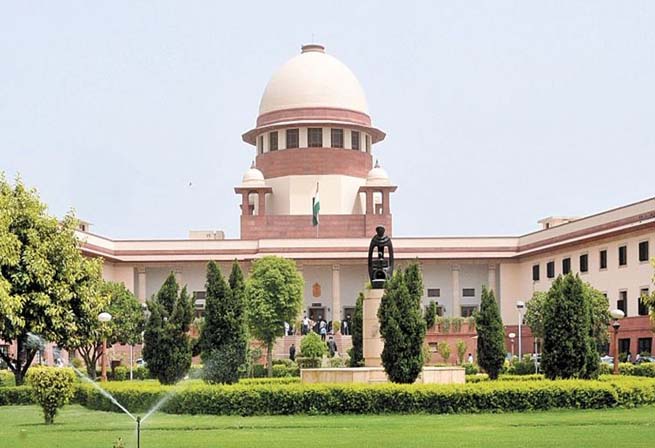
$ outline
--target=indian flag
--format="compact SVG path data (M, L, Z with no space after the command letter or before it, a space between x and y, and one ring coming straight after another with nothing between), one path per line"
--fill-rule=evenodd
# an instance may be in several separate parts
M315 194L313 198L312 199L312 205L313 217L312 222L313 226L318 226L319 224L319 213L320 209L319 190L319 185L317 181L317 185Z

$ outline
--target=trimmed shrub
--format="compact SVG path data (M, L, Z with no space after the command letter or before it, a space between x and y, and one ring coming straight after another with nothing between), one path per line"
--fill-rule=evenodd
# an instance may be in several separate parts
M300 375L300 370L297 365L293 366L287 366L282 364L278 364L272 366L273 372L273 378L297 377L301 376Z
M7 370L0 370L0 387L10 386L14 386L15 384L15 378L13 373Z
M643 363L634 365L630 363L619 363L619 373L622 375L632 376L649 377L655 377L655 363Z
M72 369L64 368L48 368L34 367L28 373L27 378L28 382L31 387L33 400L42 407L45 424L52 424L58 409L68 402L74 396L74 384L76 381L76 376Z
M307 368L320 368L322 364L322 358L321 358L296 357L296 361L300 369Z
M612 374L612 366L606 363L600 363L599 368L599 374L602 375L607 375Z
M116 381L124 381L129 379L129 368L125 366L118 366L113 369L113 380Z
M522 361L515 361L508 366L507 373L514 375L530 375L535 374L535 366L534 361L530 360L529 357L525 357Z
M312 331L302 338L300 346L300 353L302 357L309 358L316 358L320 359L327 354L327 346L325 342L321 340L321 337L316 333Z
M0 387L0 406L13 405L31 405L35 403L32 396L32 388L28 386L10 386L8 387Z
M479 373L479 369L478 366L472 363L465 363L461 365L463 366L465 370L465 374L468 375L474 375Z

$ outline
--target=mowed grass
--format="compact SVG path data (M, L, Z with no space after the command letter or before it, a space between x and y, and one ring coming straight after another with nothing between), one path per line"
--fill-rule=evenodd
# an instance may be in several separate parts
M142 448L187 447L250 447L283 448L305 446L314 448L325 447L505 447L606 447L610 446L643 447L654 447L655 407L643 407L634 409L567 410L527 413L461 415L381 415L333 416L224 417L156 414L144 424L142 431ZM76 404L64 408L57 417L54 425L43 426L40 409L35 406L20 406L0 407L0 447L111 447L120 436L127 447L136 447L135 427L131 420L123 414L90 411Z

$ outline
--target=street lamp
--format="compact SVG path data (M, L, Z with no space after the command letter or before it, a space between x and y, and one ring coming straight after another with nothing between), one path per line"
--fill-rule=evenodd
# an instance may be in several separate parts
M619 320L623 318L625 315L623 311L619 309L615 309L610 311L610 315L613 319L612 326L614 330L613 339L614 350L613 363L613 374L618 376L619 372L619 368L618 337L618 331L620 327L620 323Z
M106 360L107 342L106 335L103 331L102 359L101 357L101 381L106 382L107 380ZM112 317L110 313L106 312L103 312L98 315L98 320L102 323L106 323L111 321Z
M514 339L516 335L516 334L512 332L508 334L509 340L510 338L511 348L511 353L512 359L513 361L514 351Z
M525 303L520 300L516 302L516 306L519 314L518 327L518 356L520 362L522 359L522 327L523 315L523 311L525 307Z

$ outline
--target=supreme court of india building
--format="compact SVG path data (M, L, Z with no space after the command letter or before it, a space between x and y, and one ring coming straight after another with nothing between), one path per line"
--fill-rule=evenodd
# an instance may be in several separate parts
M486 285L495 291L508 333L518 324L517 300L528 301L535 291L546 291L556 276L572 271L608 296L611 308L620 308L627 314L621 325L619 350L623 352L652 352L652 337L647 308L640 303L639 296L652 288L653 267L648 263L655 251L655 197L585 217L550 217L540 220L534 232L523 235L496 237L414 237L394 233L392 209L393 194L399 186L376 161L375 144L385 139L385 132L374 125L362 86L348 67L326 52L322 45L304 45L301 52L274 73L263 93L255 126L243 134L243 141L252 146L256 157L233 192L225 192L225 200L233 200L235 213L240 213L240 238L227 240L221 231L191 231L187 240L118 240L91 233L84 223L79 233L85 255L103 257L105 279L123 282L142 302L155 293L171 271L194 292L199 313L203 306L206 265L209 260L219 261L226 275L233 260L238 260L247 273L251 261L270 254L295 259L305 281L304 309L311 317L321 315L328 320L341 320L352 314L357 296L368 280L366 261L369 242L377 225L384 225L393 239L397 263L419 259L424 277L424 303L435 300L444 316L468 316L479 306L482 287ZM320 226L312 225L312 200L318 188L320 197ZM523 352L531 352L529 343Z

